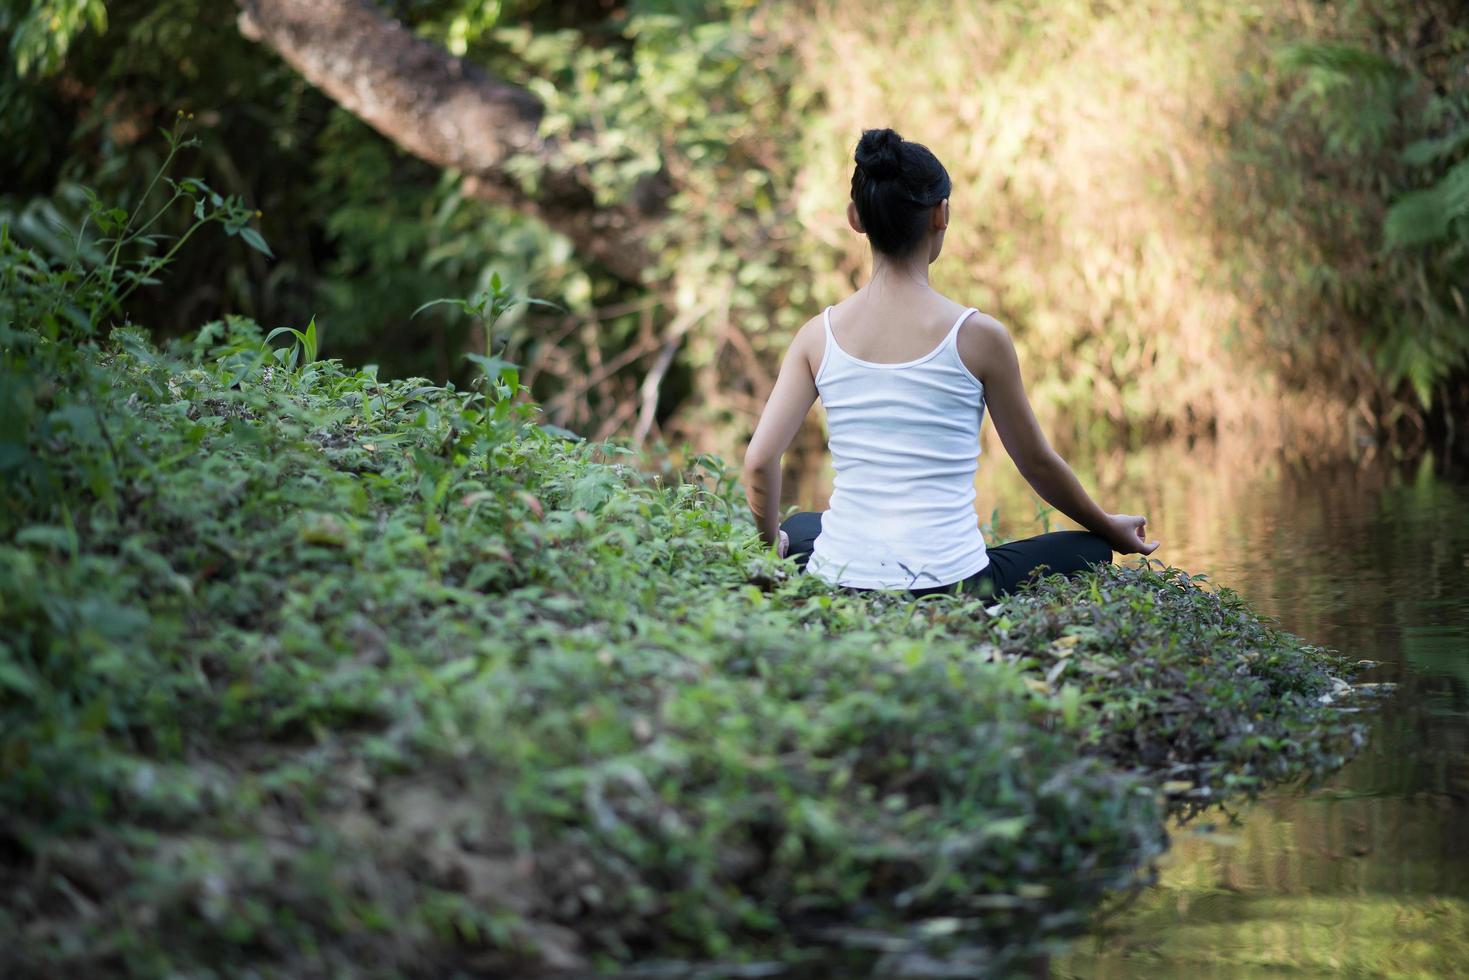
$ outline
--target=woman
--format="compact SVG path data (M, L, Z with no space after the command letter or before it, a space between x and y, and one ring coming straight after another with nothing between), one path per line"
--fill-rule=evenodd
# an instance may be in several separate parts
M955 590L987 596L1008 593L1039 569L1067 575L1111 559L1111 552L1151 554L1159 542L1147 540L1144 517L1104 513L1042 434L1024 390L1014 346L1000 322L937 293L928 283L928 266L939 257L950 218L948 172L927 148L883 129L865 131L857 147L847 217L853 230L867 235L873 251L873 274L867 285L806 323L794 337L745 456L744 479L748 501L763 540L831 584L858 589L905 589L916 595ZM1005 449L1037 494L1088 531L1055 532L986 549L973 506L981 420L987 405ZM778 526L780 460L818 395L826 409L835 477L829 510L795 515Z

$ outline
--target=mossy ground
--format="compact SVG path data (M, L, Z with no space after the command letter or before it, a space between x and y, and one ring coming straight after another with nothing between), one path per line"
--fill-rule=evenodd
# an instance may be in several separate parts
M1179 571L1140 563L1040 585L988 609L976 600L833 595L760 547L729 474L712 458L648 473L621 450L538 427L509 366L472 392L275 355L251 323L231 320L165 352L128 329L101 343L68 341L59 330L3 326L0 579L0 971L10 975L246 971L283 975L497 973L616 964L649 957L715 960L792 957L801 949L864 944L926 956L962 946L997 966L1083 928L1099 901L1138 882L1164 845L1168 803L1199 804L1338 765L1361 733L1333 702L1345 666Z

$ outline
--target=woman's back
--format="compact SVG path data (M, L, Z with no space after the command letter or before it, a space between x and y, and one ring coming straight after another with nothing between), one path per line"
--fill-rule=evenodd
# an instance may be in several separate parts
M1041 567L1064 575L1110 559L1112 549L1148 554L1158 545L1145 537L1145 518L1103 512L1044 438L1024 390L1014 345L998 320L961 309L930 287L927 267L939 258L949 224L951 180L929 148L904 140L891 129L869 129L857 144L847 220L854 231L867 237L873 253L872 279L852 297L797 330L745 454L745 493L761 538L830 582L859 588L908 589L919 595L953 586L987 595L1008 593ZM973 507L981 419L987 407L1006 450L1037 494L1088 530L1053 532L986 550ZM780 521L780 460L818 396L826 406L836 476L829 511L796 513Z
M973 507L980 426L984 412L983 387L961 360L956 341L961 326L976 310L965 308L936 341L932 309L912 308L912 324L874 322L894 312L833 323L833 307L824 310L825 350L814 380L827 415L835 477L833 494L810 560L810 570L834 583L865 588L920 588L953 583L983 569L989 561ZM898 362L887 359L909 353L916 355Z
M933 351L950 332L958 315L967 309L923 284L901 281L865 286L828 309L834 335L844 351L860 359L875 363L896 364L915 360ZM824 310L821 318L826 319L828 311Z

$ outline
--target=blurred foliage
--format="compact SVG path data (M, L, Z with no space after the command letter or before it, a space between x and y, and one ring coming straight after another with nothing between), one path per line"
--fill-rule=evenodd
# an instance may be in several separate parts
M1424 409L1446 396L1443 385L1463 382L1469 348L1469 153L1469 19L1459 4L1425 3L1378 9L1370 5L1350 5L1329 22L1328 40L1292 43L1281 50L1280 62L1296 89L1274 117L1290 139L1251 143L1250 149L1276 164L1261 173L1264 205L1293 204L1310 246L1287 256L1302 244L1294 238L1274 253L1284 269L1300 273L1295 282L1279 284L1297 322L1328 322L1332 314L1353 334L1361 336L1371 369L1392 384L1406 384ZM1309 178L1295 178L1309 162Z
M145 192L130 211L93 201L86 217L112 230L60 261L0 236L0 486L11 505L0 513L0 967L5 973L118 972L147 976L256 968L288 974L506 972L537 964L575 968L654 956L737 959L879 945L905 974L942 956L993 973L1084 928L1098 900L1132 886L1163 844L1163 799L1186 809L1275 780L1334 769L1361 739L1343 704L1342 661L1253 616L1237 596L1157 565L1106 569L1075 581L1051 580L987 609L976 599L835 594L761 547L731 474L712 456L645 474L624 464L625 447L579 439L541 424L514 365L479 355L468 387L383 378L321 357L316 324L265 333L246 317L219 319L162 347L115 318L123 290L162 271L174 245L142 232L157 199ZM162 205L189 216L185 234L250 215L238 201L166 176L183 194ZM469 312L498 318L512 294L497 278Z
M106 0L6 0L0 7L0 31L8 36L8 53L16 72L21 75L53 73L60 67L73 40L89 27L97 31L105 30L107 22Z
M85 213L84 184L123 202L159 162L148 138L180 108L193 111L211 138L189 166L210 185L257 202L277 261L211 248L188 253L178 294L139 292L128 307L164 337L230 311L268 324L317 318L327 350L399 375L465 380L462 351L512 358L556 422L598 436L634 430L732 452L757 411L791 331L861 280L866 245L843 222L852 147L862 127L887 123L934 148L955 176L954 221L934 285L1000 315L1015 331L1036 400L1061 442L1091 442L1117 434L1249 429L1311 438L1424 426L1432 411L1449 411L1469 353L1464 240L1469 194L1465 11L1455 3L1337 2L1259 7L1215 0L1102 6L1089 2L912 3L900 15L878 3L757 4L744 0L543 3L536 0L398 0L386 7L418 33L534 92L547 106L543 127L603 201L623 199L654 173L672 180L671 214L650 243L659 259L633 284L580 261L566 240L525 215L464 196L459 180L410 158L309 87L268 50L239 37L230 0L4 0L0 33L13 56L0 84L0 212L27 246L56 256ZM481 292L492 269L563 306L562 316L517 309L493 352L471 319L446 306L414 321L408 314L428 298ZM515 171L532 195L539 174L521 161Z
M1469 84L1469 27L1459 7L1448 4L1419 4L1388 19L1359 12L1341 19L1340 31L1356 43L1298 44L1284 49L1283 64L1305 76L1292 103L1306 108L1327 139L1327 180L1362 201L1364 214L1379 224L1364 226L1353 245L1378 263L1374 280L1323 291L1325 301L1339 307L1365 331L1376 370L1391 379L1409 383L1424 408L1434 401L1435 391L1449 379L1460 382L1469 347L1469 310L1464 291L1469 278ZM1340 199L1328 209L1308 213L1319 240L1340 248ZM1393 43L1403 34L1414 43ZM1391 59L1375 50L1392 51Z
M1435 210L1437 224L1404 237L1405 218L1455 199L1465 105L1469 23L1461 4L1349 3L1253 6L1219 2L1104 5L1077 3L916 4L910 17L887 17L876 3L825 4L801 47L806 64L842 67L820 73L828 112L808 125L805 154L814 192L802 199L807 227L818 230L844 202L851 136L863 125L885 122L933 147L955 176L954 221L934 273L936 286L987 308L1012 324L1035 398L1053 430L1088 443L1119 429L1186 432L1234 428L1326 442L1353 431L1376 436L1433 404L1448 411L1444 388L1464 379L1469 359L1469 314L1461 300L1466 271L1461 222L1443 234L1454 208ZM860 269L860 245L829 233L824 240L846 252L846 277ZM821 289L828 296L846 288L846 278ZM895 66L922 64L923 78Z

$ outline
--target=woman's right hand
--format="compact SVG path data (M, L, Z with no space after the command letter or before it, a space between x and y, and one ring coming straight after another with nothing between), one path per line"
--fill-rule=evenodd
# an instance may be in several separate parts
M1109 532L1106 537L1113 550L1120 554L1137 554L1148 555L1158 548L1160 543L1158 540L1148 540L1146 534L1146 518L1141 516L1108 514Z

